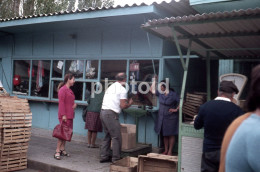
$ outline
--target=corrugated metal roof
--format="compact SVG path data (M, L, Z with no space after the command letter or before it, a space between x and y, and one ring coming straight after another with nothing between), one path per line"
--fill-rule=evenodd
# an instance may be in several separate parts
M162 8L168 12L169 12L173 15L171 16L182 15L195 14L196 12L193 8L189 6L189 1L187 0L172 0L172 1L168 3L164 1L163 1L160 3L155 2L149 5L145 3L141 3L140 5L135 4L131 5L131 6L127 4L123 6L117 5L119 6L113 6L100 8L98 7L94 8L90 8L79 10L80 9L73 11L64 11L46 14L42 14L26 16L17 17L4 19L0 19L0 22L6 22L16 20L26 19L42 17L51 16L55 16L68 14L83 13L91 12L96 11L110 10L114 9L127 8L138 7L143 6L147 6L154 5Z
M153 33L164 39L174 40L173 39L172 25L175 28L177 35L179 41L182 46L188 47L188 40L191 39L193 40L192 51L196 52L201 56L206 57L207 51L212 51L211 56L218 58L235 58L239 57L244 58L260 58L260 8L254 8L256 9L238 10L239 11L225 12L221 13L221 12L205 14L199 14L180 17L175 17L160 19L156 19L150 20L146 23L141 26L148 31Z

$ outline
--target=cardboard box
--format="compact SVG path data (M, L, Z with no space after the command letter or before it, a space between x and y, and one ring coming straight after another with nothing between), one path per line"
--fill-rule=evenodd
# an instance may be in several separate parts
M137 172L138 158L132 157L126 157L122 159L115 162L110 165L110 172Z
M138 172L148 172L146 171L153 172L177 172L178 159L179 158L175 156L159 155L161 154L149 153L151 154L147 154L147 156L143 155L140 155L138 158Z
M121 124L121 128L122 142L122 149L127 150L127 149L131 149L135 147L136 147L136 125L130 124Z

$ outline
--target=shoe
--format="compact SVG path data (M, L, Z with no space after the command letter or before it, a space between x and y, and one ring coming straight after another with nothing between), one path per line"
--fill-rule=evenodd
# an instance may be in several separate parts
M61 150L60 154L61 156L65 156L69 157L71 155L69 154L64 150Z
M92 145L92 144L88 146L91 148L99 148L99 146L97 145Z
M102 163L112 162L112 159L110 158L106 158L108 159L102 159L101 158L100 163Z
M90 148L91 144L87 144L87 148Z
M59 152L55 152L54 157L54 159L59 160L61 160L61 151Z

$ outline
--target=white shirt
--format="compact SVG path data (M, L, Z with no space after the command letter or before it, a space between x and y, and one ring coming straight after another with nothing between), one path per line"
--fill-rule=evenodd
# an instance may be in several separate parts
M103 100L102 107L102 109L111 110L117 113L119 113L121 112L120 103L120 99L127 99L127 92L125 88L118 82L116 82L109 86L105 93Z
M231 102L232 101L228 98L222 97L216 97L215 100L220 100L227 101Z

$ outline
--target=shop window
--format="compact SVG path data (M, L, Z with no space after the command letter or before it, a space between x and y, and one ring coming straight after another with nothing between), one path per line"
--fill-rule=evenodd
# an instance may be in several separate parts
M83 83L81 82L75 82L73 86L72 85L71 89L74 93L75 97L75 101L76 100L82 101L83 89Z
M53 87L52 85L53 89L53 93L52 98L58 99L58 85L63 81L52 81L53 83Z
M33 60L32 63L32 67L31 86L31 96L44 97L48 97L49 93L49 89L50 71L50 67L51 61L49 60Z
M64 63L64 61L62 60L54 60L53 62L53 66L52 77L55 78L62 78L63 69Z
M71 87L71 89L73 92L75 96L75 100L82 101L83 89L83 83L81 82L75 82L74 86ZM58 99L58 87L61 82L64 82L62 81L53 81L53 96L51 96L55 99Z
M84 65L84 60L66 60L65 69L65 74L70 73L71 73L76 77L74 78L78 78L83 79Z
M13 94L22 95L28 95L29 90L29 86L30 70L30 61L28 60L15 60L13 66ZM36 73L34 72L36 71L32 71L32 74Z
M127 61L125 60L102 60L101 65L101 80L103 83L106 78L110 81L115 81L115 75L120 72L126 72L126 67Z
M129 67L129 90L130 94L132 94L135 106L136 105L140 105L155 106L157 105L157 97L150 92L150 87L152 83L152 79L155 74L158 75L159 71L159 60L130 60Z
M98 75L98 74L99 70L98 72L99 61L97 60L87 60L86 63L86 79L97 79Z

